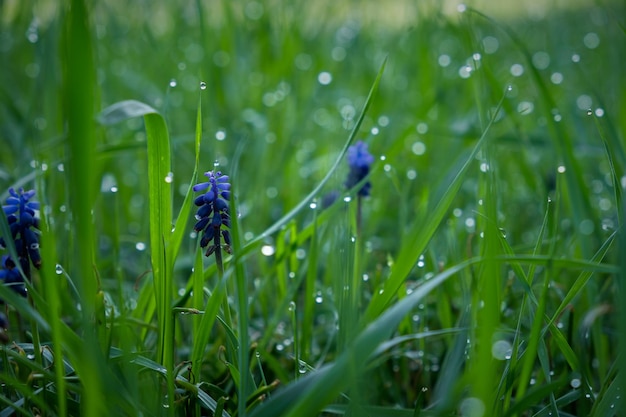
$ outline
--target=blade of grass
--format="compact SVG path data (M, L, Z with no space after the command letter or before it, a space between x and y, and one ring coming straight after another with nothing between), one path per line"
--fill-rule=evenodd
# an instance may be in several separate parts
M396 293L426 247L450 207L455 196L460 188L470 166L487 139L487 134L493 124L498 113L502 107L506 94L504 93L490 121L470 154L431 213L429 218L424 222L414 223L406 233L406 241L403 245L388 279L384 283L383 288L374 295L366 311L364 318L366 323L378 317L396 295Z
M172 280L174 261L184 233L184 225L178 223L187 222L187 216L183 216L184 212L190 212L191 187L187 194L183 208L177 222L178 229L172 235L172 190L173 174L171 170L170 140L165 120L155 109L143 103L132 100L128 100L113 105L102 111L98 119L105 125L117 123L132 117L143 117L147 136L148 177L149 189L149 211L151 259L156 312L159 325L157 356L166 369L173 370L174 350L174 318L171 310L174 291ZM170 371L167 377L169 409L173 413L174 381Z
M481 258L474 258L454 266L426 281L413 292L392 306L369 324L355 339L353 343L337 359L334 363L327 365L289 385L250 413L250 417L288 416L293 417L317 416L318 412L353 381L365 368L364 364L371 359L372 354L380 344L388 338L406 314L429 293L452 276L467 267L481 261Z
M85 1L81 0L71 0L66 20L66 30L62 45L64 67L64 103L69 151L69 207L73 217L74 242L74 257L77 265L75 276L81 277L75 281L80 293L82 326L86 330L83 335L83 348L76 352L78 356L75 367L85 388L81 402L82 414L93 416L108 415L104 389L107 383L103 378L104 372L99 372L105 362L102 353L92 321L95 313L97 283L94 271L94 251L95 233L92 218L92 212L95 194L95 147L96 137L93 123L96 86L96 75L91 38L89 11Z

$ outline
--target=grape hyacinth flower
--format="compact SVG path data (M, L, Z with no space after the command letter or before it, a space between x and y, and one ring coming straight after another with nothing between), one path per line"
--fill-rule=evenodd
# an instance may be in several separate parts
M354 145L349 147L346 156L350 170L345 185L349 190L363 180L369 173L371 164L374 162L374 157L369 153L367 144L363 141L359 141ZM368 180L358 191L358 196L365 197L370 195L371 184Z
M208 179L208 182L200 183L192 187L195 192L207 190L206 192L196 198L194 202L199 208L196 215L197 222L194 227L195 231L203 233L200 241L200 245L203 249L206 248L205 256L209 256L215 252L220 256L221 240L223 238L225 244L224 249L230 253L230 247L231 243L230 232L225 229L230 228L230 218L228 201L230 200L230 188L229 177L219 172L209 171L204 174Z
M25 285L22 277L20 273L15 264L8 255L3 255L0 259L0 281L17 293L26 298L27 293ZM0 303L2 303L1 299Z
M22 187L17 192L14 188L10 188L6 204L2 207L7 219L17 254L19 264L26 277L30 279L30 264L39 269L41 265L41 258L39 250L39 220L34 214L40 207L39 203L31 200L35 194L34 190L25 191ZM14 261L9 256L4 256L0 265L0 277L6 284L14 284L18 282L23 282L22 277ZM23 285L14 287L21 294L26 296L26 291ZM5 248L6 242L0 237L0 248Z

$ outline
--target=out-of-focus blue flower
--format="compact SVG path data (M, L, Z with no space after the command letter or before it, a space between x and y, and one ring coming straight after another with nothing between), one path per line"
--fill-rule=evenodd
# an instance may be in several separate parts
M230 228L230 218L228 201L230 200L230 188L229 177L219 172L209 171L204 174L209 180L192 187L195 192L204 191L204 194L197 197L194 201L195 205L199 207L196 216L197 222L193 228L198 232L202 232L202 236L200 242L201 248L207 248L205 255L210 256L221 244L221 237L226 245L225 250L230 251L231 240L229 231L223 228Z
M41 266L41 258L39 250L39 219L35 216L36 210L39 210L40 204L35 201L31 201L35 194L34 190L25 191L22 187L16 191L13 187L8 190L10 195L6 201L6 205L2 206L3 210L6 215L19 259L21 265L28 278L30 275L29 260L38 270ZM0 247L4 247L7 243L0 237Z
M354 145L349 147L346 156L350 171L349 172L345 185L349 190L363 180L369 173L371 165L374 161L374 157L369 153L367 144L363 141L359 141ZM370 196L371 184L368 180L358 192L358 196Z
M18 269L16 265L13 261L8 255L5 255L0 258L0 282L9 287L14 291L21 295L25 297L27 293L23 278Z

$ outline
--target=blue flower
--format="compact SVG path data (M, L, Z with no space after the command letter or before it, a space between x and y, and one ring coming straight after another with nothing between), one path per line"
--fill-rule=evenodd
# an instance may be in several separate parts
M5 285L11 288L12 290L25 297L27 293L23 278L18 269L16 265L13 261L8 255L5 255L0 258L0 281Z
M374 161L374 157L369 153L367 144L362 141L358 141L356 144L348 148L346 156L350 170L345 185L349 190L363 180L369 173L371 165ZM358 196L370 196L371 183L368 180L358 192Z
M200 242L201 248L207 248L205 255L210 256L217 248L221 247L221 238L224 238L225 249L228 253L230 250L231 240L229 231L223 228L230 228L230 218L228 201L230 200L230 188L229 177L219 172L209 171L204 174L209 180L192 187L195 192L206 191L194 200L195 205L199 207L196 216L197 222L193 228L198 232L202 232L202 236Z
M38 270L41 266L41 258L39 250L39 219L35 217L36 211L40 209L40 204L35 201L31 201L35 194L34 190L25 191L22 187L16 191L13 187L8 190L10 195L6 201L7 204L2 207L7 218L20 262L23 266L25 274L30 277L28 259ZM6 242L0 237L0 247L4 247Z

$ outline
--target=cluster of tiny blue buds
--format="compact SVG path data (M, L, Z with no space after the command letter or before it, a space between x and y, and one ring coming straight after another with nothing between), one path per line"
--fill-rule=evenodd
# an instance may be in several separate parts
M230 216L229 212L230 188L229 177L219 172L209 171L204 174L209 180L192 187L195 192L206 191L194 200L195 205L199 207L196 216L197 222L194 227L195 231L203 233L200 242L200 246L206 249L205 255L209 256L217 249L221 247L221 238L224 238L225 248L226 252L230 252L231 239L229 231L225 229L230 228Z
M31 201L35 194L34 190L25 191L22 187L18 191L10 187L6 204L2 207L7 219L17 254L19 264L25 276L30 279L30 264L39 269L41 265L41 258L39 248L39 220L35 215L40 206L39 202ZM26 290L23 279L15 262L9 255L3 255L0 261L0 280L21 295L26 296ZM5 248L6 244L4 239L0 237L0 248Z
M369 174L371 165L374 161L374 157L369 153L367 144L363 141L359 141L354 145L349 147L346 156L349 168L349 173L345 185L348 189L350 189L359 183ZM371 184L368 180L358 191L358 196L370 196Z

